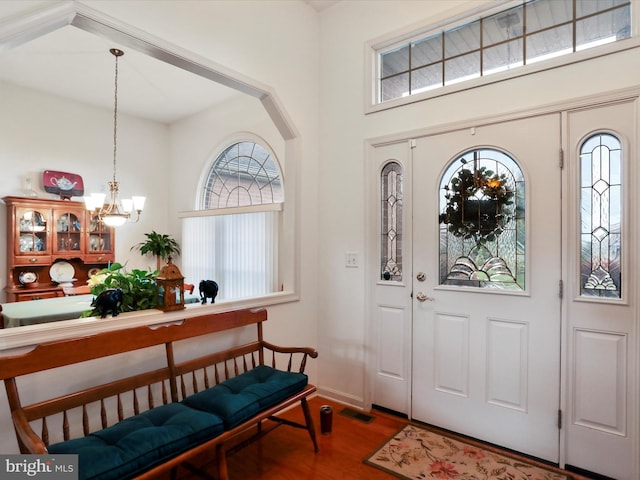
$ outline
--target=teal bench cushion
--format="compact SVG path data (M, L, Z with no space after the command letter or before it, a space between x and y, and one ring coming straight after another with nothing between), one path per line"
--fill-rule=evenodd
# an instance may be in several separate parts
M260 365L249 371L227 380L215 386L201 392L192 395L183 400L184 404L192 408L212 413L222 418L227 429L232 428L262 411L277 404L288 397L304 389L308 382L308 378L305 374L293 372L285 372L264 365Z
M112 426L84 437L49 445L48 450L50 454L79 454L79 480L122 480L130 478L145 470L222 433L224 429L222 420L217 416L209 412L192 409L181 403L173 403L151 409L138 415L126 419Z

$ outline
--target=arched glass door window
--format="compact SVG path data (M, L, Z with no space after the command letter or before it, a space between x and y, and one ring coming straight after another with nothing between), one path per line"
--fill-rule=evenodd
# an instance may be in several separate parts
M525 180L521 169L513 158L499 150L485 148L468 151L452 161L440 179L440 284L507 290L525 290Z
M581 259L581 296L621 299L622 211L622 150L620 141L613 135L606 133L597 133L585 140L580 149L581 182L580 191Z
M389 281L402 281L402 248L403 244L402 235L403 209L403 169L399 163L392 161L385 165L381 173L381 279Z

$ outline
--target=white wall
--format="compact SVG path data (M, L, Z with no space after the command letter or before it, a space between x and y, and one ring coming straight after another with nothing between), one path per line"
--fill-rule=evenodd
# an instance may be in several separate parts
M265 330L266 339L279 344L316 346L317 292L317 246L318 138L319 24L317 14L303 2L253 0L157 2L150 8L149 1L87 1L82 3L153 35L237 72L268 87L273 91L299 135L300 154L296 177L284 181L299 181L298 198L287 199L297 203L300 214L300 301L271 308ZM283 149L282 139L276 138L273 127L266 124L264 113L236 113L224 119L207 111L186 122L169 127L119 116L118 155L118 175L125 193L141 192L149 198L140 224L117 230L117 260L130 255L129 246L143 239L143 233L155 229L179 236L177 212L194 208L194 188L212 151L234 128L257 129L278 153ZM111 176L112 147L110 134L103 143L86 141L89 152L68 153L79 139L112 129L112 113L95 111L104 124L79 122L67 131L68 141L60 143L57 158L67 158L65 162L51 161L51 147L36 161L32 161L28 143L54 139L53 131L45 136L39 131L28 137L16 133L17 151L27 161L11 165L10 174L16 178L5 185L0 178L0 194L20 194L21 176L46 169L66 169L83 175L87 189L94 189ZM40 1L25 2L9 0L0 2L0 21L50 2ZM7 414L0 417L0 453L17 453L17 448ZM57 376L48 376L27 387L27 397L33 398L41 391L65 389ZM201 138L188 146L192 133L184 130L188 122L201 122L197 127L209 136L209 142ZM317 361L310 361L307 366L312 382L317 380ZM76 367L73 376L79 378L92 372L89 368ZM22 110L22 124L33 129L28 111ZM0 395L0 411L9 412L3 391ZM0 145L0 161L5 167L6 150ZM144 141L141 129L151 130L152 136ZM0 116L0 126L16 120ZM103 164L95 162L99 152L106 157ZM230 113L239 105L234 104L223 107ZM124 154L131 147L137 154ZM105 362L93 368L108 368ZM65 131L67 126L60 122L60 129ZM0 99L4 109L4 94Z
M209 1L154 2L125 0L117 2L89 1L85 3L116 18L272 87L300 134L301 144L299 204L301 241L300 248L301 302L272 307L266 327L267 337L276 343L316 345L321 357L309 363L312 379L327 393L359 405L365 398L366 337L364 257L366 233L364 229L365 139L527 108L564 99L585 96L635 85L640 77L638 55L631 51L553 71L369 115L364 114L365 63L364 44L370 40L428 18L456 13L463 7L477 7L481 2L474 0L442 0L420 1L388 0L364 1L346 0L318 15L302 1ZM150 181L139 170L131 171L136 185L147 191L152 183L155 194L148 193L150 211L141 231L166 227L177 234L176 212L194 205L182 186L183 177L190 191L206 160L207 148L203 143L192 150L194 158L186 159L172 146L170 173ZM0 415L0 452L13 452L16 445L5 417ZM36 2L0 1L0 19L24 8L32 8ZM16 166L11 175L17 176L47 168L62 168L62 164L52 165L41 160L33 166ZM361 268L348 269L343 265L346 250L360 253ZM171 130L171 139L180 142L188 140L180 125ZM0 189L13 194L21 186L17 177L7 189L0 177ZM94 182L100 182L109 171L86 174ZM64 167L77 170L84 160L79 158ZM0 396L0 411L6 411L6 399ZM156 215L154 204L169 216ZM160 198L168 191L167 204ZM123 139L122 151L130 140Z
M365 403L366 379L364 369L368 320L364 315L366 283L374 281L364 277L365 225L365 182L374 180L365 178L365 140L541 106L557 102L640 85L640 52L633 50L526 77L495 84L402 107L365 115L364 106L366 77L369 73L365 68L365 43L418 24L429 25L430 18L442 19L461 12L462 8L476 8L487 2L438 0L424 1L387 0L365 1L346 0L321 14L321 120L320 219L319 232L320 258L319 349L322 353L318 382L323 392L360 405ZM359 252L361 268L344 268L344 255L347 251Z
M172 189L176 195L170 206L170 221L174 222L172 230L179 231L180 223L178 219L179 212L193 210L196 206L196 193L209 170L213 161L221 152L220 148L224 148L234 141L248 139L250 135L256 136L272 149L278 159L285 160L284 142L262 105L257 99L239 94L229 100L171 125L171 156L173 160L170 167L172 181L179 189Z
M3 172L0 181L0 197L11 195L23 195L27 177L31 179L33 187L41 198L59 198L43 190L42 174L43 170L58 170L82 175L86 192L100 191L108 192L107 182L113 178L113 112L88 106L5 83L0 83L0 162ZM157 193L165 188L166 172L169 163L168 126L119 114L117 176L123 197L137 194L147 196L150 200L144 214L144 221L119 230L116 236L116 259L132 268L145 268L155 264L152 259L142 257L139 253L130 251L131 246L144 239L143 233L152 229L163 231L167 225L168 198ZM6 284L6 259L3 255L0 261L2 272L0 284L3 289ZM6 251L6 238L4 234L0 238L0 251ZM6 229L5 211L2 207L1 229Z

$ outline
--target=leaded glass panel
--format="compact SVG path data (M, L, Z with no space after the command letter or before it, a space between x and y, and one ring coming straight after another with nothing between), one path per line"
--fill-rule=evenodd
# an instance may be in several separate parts
M617 299L621 298L622 210L622 153L620 141L613 135L606 133L602 133L591 136L583 142L580 152L581 179L580 198L581 256L581 295L587 297L613 298Z
M383 168L381 174L381 279L389 281L402 281L402 253L403 243L402 239L403 207L403 171L401 165L396 162L389 162Z
M284 199L280 170L277 162L264 147L254 142L248 141L243 141L230 146L219 155L212 166L204 185L201 198L202 209L215 209L276 203L282 203Z
M525 185L523 173L515 160L501 151L490 149L479 149L466 152L451 163L441 178L440 187L440 250L440 284L506 290L522 291L525 287Z

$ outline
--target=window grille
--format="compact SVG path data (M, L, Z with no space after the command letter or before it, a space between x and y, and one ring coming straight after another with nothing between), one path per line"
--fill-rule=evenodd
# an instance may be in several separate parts
M277 163L265 148L256 142L243 141L234 144L225 149L216 159L209 173L202 192L201 209L213 209L274 203L279 203L283 201L283 193L280 172Z
M610 0L604 1L582 0L532 0L525 1L514 7L444 30L415 37L410 41L377 50L377 76L378 80L376 104L413 95L480 77L485 76L624 39L631 37L631 0Z

